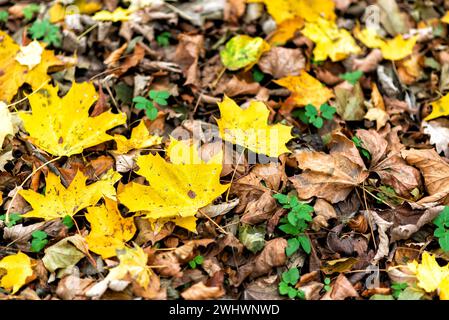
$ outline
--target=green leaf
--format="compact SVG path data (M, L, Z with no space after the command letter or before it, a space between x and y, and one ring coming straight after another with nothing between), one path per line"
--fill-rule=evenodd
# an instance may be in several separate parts
M297 297L302 300L305 300L306 299L305 292L301 290L297 290Z
M273 197L275 199L281 204L289 204L290 202L289 198L288 196L283 194L277 193L278 194L274 194Z
M133 89L129 86L122 82L120 82L114 87L117 99L117 100L122 102L126 104L130 104L132 100L133 96Z
M300 245L299 241L295 238L292 238L287 241L286 254L289 258L292 255L299 249Z
M331 279L327 277L324 279L324 284L329 285L331 283Z
M375 295L371 296L369 300L394 300L393 296L392 295L388 295L374 294Z
M439 244L443 250L443 251L448 252L449 250L449 233L447 230L438 240Z
M25 18L25 20L31 20L36 12L39 12L40 8L40 6L34 3L32 3L22 9L22 12Z
M12 213L10 214L9 215L9 221L6 225L7 227L11 227L17 224L17 222L21 220L22 218L22 216L20 214ZM0 220L5 221L6 221L6 214L2 214L4 215L0 215Z
M189 266L193 269L195 269L197 265L195 261L193 260L192 260L188 262Z
M279 287L279 293L282 295L287 295L290 287L289 286L288 284L282 281L279 284L278 289Z
M58 27L50 23L48 19L43 20L36 20L30 28L29 31L33 40L36 39L41 39L48 44L52 44L58 48L61 44L62 37Z
M320 108L321 117L328 120L332 119L334 115L336 112L336 108L335 108L331 106L326 103L324 103Z
M164 90L162 91L150 90L149 95L150 98L157 103L164 106L168 104L166 98L167 100L170 96L170 94L169 92Z
M392 293L393 297L397 299L399 295L400 295L402 291L408 287L408 284L406 283L396 283L398 282L391 284Z
M436 226L443 227L449 227L449 206L445 206L443 210L440 213L437 218L435 218L433 222Z
M311 250L311 246L310 241L306 235L299 235L297 238L303 250L308 254L310 254Z
M408 287L399 293L400 294L396 297L397 299L398 300L420 300L424 294L424 292L420 291L410 287Z
M289 287L288 290L288 294L289 298L293 299L294 298L296 297L298 293L296 289L292 287Z
M259 83L262 82L265 76L265 75L261 70L256 67L254 67L252 71L252 76L254 81Z
M41 230L37 230L32 233L31 250L33 252L39 252L45 247L48 242L47 237L48 236L47 233Z
M8 21L9 15L7 11L2 10L1 12L0 10L0 22L4 22L4 23Z
M290 224L284 224L280 226L279 225L279 229L284 232L288 234L296 236L299 232L297 228L294 226Z
M62 221L65 226L69 229L71 229L74 225L73 219L70 215L66 215L63 219Z
M360 138L356 137L358 136L353 136L352 139L355 145L358 149L361 154L369 160L371 160L371 156L368 150L364 149L362 146Z
M324 123L323 119L320 117L315 118L312 122L312 123L315 127L319 129L322 128L322 127Z
M170 43L171 33L167 31L166 31L156 36L156 40L157 44L161 47L165 47L169 46Z
M146 113L147 117L151 120L155 120L157 118L158 112L157 108L153 107L149 109L147 109Z
M318 112L314 106L310 104L309 104L305 106L305 115L310 119L315 117L318 116Z
M298 282L300 275L298 268L292 268L282 273L282 281L283 281L288 284L294 285Z
M358 70L357 71L344 73L339 76L340 78L347 81L353 85L355 85L363 75L363 72Z
M292 112L292 115L297 118L302 122L306 124L309 124L309 120L307 116L305 115L306 111L303 109L299 109Z
M140 104L151 104L151 101L147 99L146 98L141 96L137 96L132 99L133 102Z
M203 264L204 260L204 257L202 255L198 255L194 258L196 263L200 265Z

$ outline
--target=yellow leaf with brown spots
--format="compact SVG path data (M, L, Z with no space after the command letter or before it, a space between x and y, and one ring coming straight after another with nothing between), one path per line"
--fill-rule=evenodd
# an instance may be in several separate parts
M431 103L432 108L432 112L423 120L427 121L438 118L440 117L449 115L449 94L446 95L440 99Z
M189 146L186 142L173 139L167 152L171 162L168 162L159 155L148 154L137 158L137 164L140 169L136 172L148 180L149 186L132 182L124 186L118 193L118 200L132 212L143 211L148 218L155 219L164 218L193 217L199 209L209 204L227 190L230 186L220 184L220 175L222 168L222 151L206 162L201 159L194 144Z
M92 207L88 208L85 217L89 222L92 230L86 238L89 248L89 250L100 255L104 259L116 256L116 250L124 248L126 242L130 240L134 235L137 230L132 217L128 218L122 217L117 207L117 202L105 198L105 204L100 206Z
M21 112L20 117L24 123L25 130L29 132L31 142L35 145L49 153L56 156L68 156L81 153L85 149L113 139L114 138L105 132L113 127L126 123L126 116L124 113L118 114L114 114L109 111L101 114L95 117L89 117L89 108L99 98L92 83L73 83L71 88L65 96L61 98L58 95L58 87L54 87L50 85L45 86L34 94L29 96L29 100L32 110L32 114Z
M218 103L220 110L221 118L217 120L221 138L226 141L243 146L256 153L263 154L273 157L277 157L284 153L291 152L285 145L288 141L292 139L291 131L292 127L281 124L268 125L268 119L270 112L264 103L260 101L251 101L247 109L243 109L236 104L232 99L225 96L222 102Z
M47 220L51 220L67 216L72 216L84 208L95 205L103 196L109 197L115 193L114 184L122 177L111 169L108 173L104 175L103 179L86 186L87 177L79 170L70 185L66 189L61 183L59 177L50 172L46 179L46 190L45 195L39 193L31 190L20 190L19 193L25 200L31 204L33 210L21 216L25 218L41 218Z
M115 152L119 154L125 154L134 149L141 149L149 147L155 145L160 144L162 140L162 137L150 135L144 121L141 121L139 125L133 129L131 135L130 140L121 135L114 135L114 139L117 144L117 149Z
M30 69L16 60L17 55L21 53L21 47L5 32L0 30L0 101L5 101L9 103L22 85L28 83L34 91L51 79L47 73L50 68L56 66L62 66L63 64L54 54L52 50L43 50L40 61L37 65ZM44 45L40 44L43 49Z

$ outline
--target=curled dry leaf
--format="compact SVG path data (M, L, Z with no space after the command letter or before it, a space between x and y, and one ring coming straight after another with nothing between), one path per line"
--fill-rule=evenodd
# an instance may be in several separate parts
M417 202L421 204L435 202L439 202L443 204L448 204L449 200L448 196L449 192L449 164L442 159L435 150L431 149L422 150L413 149L409 150L400 151L402 156L409 164L419 168L424 178L425 185L429 196L422 198Z
M276 200L272 197L271 192L266 191L258 200L250 202L246 207L245 211L243 215L240 219L241 223L252 224L257 224L267 220L272 216L274 212L277 208Z
M202 55L204 44L204 37L201 35L194 35L182 34L178 36L179 43L176 49L174 61L180 65L184 75L186 79L185 85L192 85L199 86L199 72L198 63L200 55Z
M313 228L316 232L317 231L322 227L323 227L327 228L329 226L328 221L330 219L337 218L337 214L334 208L330 203L325 200L321 199L317 199L314 205L314 210L316 215L313 219L312 230Z
M430 144L434 144L438 153L443 152L446 157L449 157L449 120L444 118L440 118L429 122L422 121L423 133L430 135Z
M393 224L392 222L389 222L383 219L373 210L364 211L365 216L372 221L372 225L376 225L379 236L379 240L378 249L372 261L373 264L375 264L381 259L389 254L389 239L386 232Z
M337 278L331 285L331 290L324 295L320 300L344 300L347 298L358 298L359 296L357 292L347 278L341 273Z
M221 287L210 287L206 286L203 282L200 282L193 285L189 288L182 292L181 295L185 300L198 300L217 299L223 296L225 293L224 289Z
M272 75L276 79L277 79L289 76L295 76L299 75L301 71L305 68L306 61L304 55L300 49L293 49L281 47L272 47L270 51L264 54L261 58L258 63L259 68L265 73Z

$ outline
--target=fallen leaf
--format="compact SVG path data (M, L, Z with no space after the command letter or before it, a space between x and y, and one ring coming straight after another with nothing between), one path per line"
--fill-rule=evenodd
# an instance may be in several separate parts
M323 19L324 18L318 18L316 22L306 22L302 33L316 44L316 46L313 51L315 61L324 61L329 57L333 62L342 60L352 54L357 54L361 52L360 48L347 30L339 28L335 22Z
M150 182L150 187L132 182L124 186L122 190L117 194L121 203L128 207L131 212L144 211L147 218L151 219L178 217L193 217L199 209L209 204L228 189L229 185L221 185L219 181L222 164L222 153L217 154L207 163L200 159L195 145L188 146L186 142L178 141L173 139L167 152L172 163L167 162L158 154L141 156L137 159L137 163L140 168L137 173L143 176Z
M20 64L16 59L17 56L20 52L20 46L16 44L12 38L5 32L0 30L0 81L2 84L2 89L0 92L0 101L10 102L21 86L26 83L30 84L33 90L36 90L51 79L47 73L50 67L61 66L62 62L58 59L57 59L52 50L43 50L40 63L30 70L29 71L28 66Z
M325 264L321 267L321 271L322 271L326 274L330 275L334 273L344 273L350 271L355 264L360 260L355 258L351 257L349 258L344 258L332 260L325 261Z
M69 275L64 277L59 281L56 291L57 296L64 300L77 300L85 298L85 293L94 281L93 279L87 278L81 278L76 275Z
M77 234L72 236L65 238L53 245L45 249L45 254L42 260L44 264L46 269L51 272L55 272L57 269L63 269L59 271L62 272L66 269L74 266L85 256L87 248L84 238Z
M328 221L329 220L335 218L337 218L337 214L333 206L328 202L322 199L317 199L313 207L316 216L313 218L312 229L316 231L317 231L322 227L326 228L329 226Z
M123 7L119 7L112 12L104 10L98 12L92 17L94 20L103 21L110 21L114 22L123 21L127 21L131 18L130 15L134 12L130 10L122 8Z
M305 68L306 60L301 50L299 49L294 49L279 47L273 47L266 53L261 57L257 65L263 72L272 75L276 79L277 79L289 76L298 76L303 69Z
M177 47L175 52L174 61L179 64L186 78L184 85L192 84L199 87L200 86L199 75L199 68L198 63L200 55L203 55L204 51L204 37L201 35L194 35L182 34L178 36L179 43Z
M435 150L431 149L425 150L410 149L401 151L402 157L411 165L418 167L424 178L425 185L429 196L422 198L417 202L421 204L435 202L439 202L443 204L448 204L449 184L448 185L449 177L449 164L440 157Z
M23 215L24 218L42 218L46 220L51 220L59 218L63 218L67 215L71 217L84 208L94 205L99 201L101 197L106 196L110 198L115 195L115 189L113 185L120 179L120 175L111 170L104 179L98 181L87 186L86 185L87 178L82 172L78 171L74 179L67 189L61 184L59 177L49 171L46 181L46 191L45 196L32 190L20 190L19 194L32 205L33 210Z
M89 83L73 83L71 89L62 99L58 97L58 87L47 85L32 95L28 96L33 114L20 113L20 117L24 123L25 130L29 132L32 143L50 153L57 156L70 156L74 154L80 153L86 148L94 146L114 138L104 132L126 122L126 114L114 114L110 112L105 112L96 117L89 117L89 109L93 103L98 99L93 84Z
M373 210L369 210L364 212L365 216L371 220L371 225L376 225L379 236L379 242L377 251L372 261L373 264L375 264L381 259L389 254L389 240L388 236L386 232L393 224L392 222L389 222L383 219Z
M448 94L443 97L442 98L431 103L432 108L432 112L425 118L424 117L424 121L427 121L441 117L449 115L449 94Z
M294 18L282 21L277 27L275 31L269 39L268 43L273 46L274 45L283 45L289 40L294 37L296 31L301 29L304 25L304 19L299 17L298 18Z
M423 132L430 136L430 144L434 144L438 153L443 152L446 157L449 157L449 120L443 118L441 119L437 119L433 121L428 122L424 121L422 122Z
M134 149L143 149L155 145L160 144L162 140L162 137L150 135L143 119L139 124L139 125L133 128L130 139L128 139L121 135L114 135L114 139L117 144L117 148L115 152L118 154L125 154Z
M322 300L344 300L351 297L358 298L359 296L357 292L349 281L343 274L339 274L337 278L331 285L331 290L324 295L321 299Z
M7 256L0 260L0 269L6 270L6 274L1 278L0 286L5 289L10 290L12 294L15 294L22 286L26 284L28 279L33 275L31 260L27 255L19 251L17 254Z
M117 249L122 249L125 247L125 243L133 237L136 231L136 228L132 217L128 218L123 218L120 213L117 207L117 203L109 199L105 199L105 204L97 207L91 207L87 209L86 219L89 221L91 227L91 231L85 238L90 250L102 256L103 259L109 258L115 256Z
M243 109L236 104L233 100L225 96L222 102L217 103L220 109L221 118L216 120L220 131L221 138L226 141L243 146L256 153L265 154L271 157L277 157L286 152L290 152L285 144L293 137L290 132L292 127L280 124L268 125L269 110L263 102L257 101L251 101L247 109Z
M7 105L3 102L0 101L0 150L2 150L2 146L5 138L9 135L13 135L16 133L15 132L12 120L12 116L9 110Z
M35 40L31 42L26 46L20 46L20 50L17 54L15 58L20 64L27 67L29 71L41 63L42 59L42 53L45 51L38 41Z
M252 66L257 63L262 54L270 49L270 45L261 38L259 37L253 38L246 35L237 35L227 42L224 49L220 53L221 61L226 68L232 71L240 69L244 67L248 71Z
M303 70L302 70L299 76L289 76L282 78L278 80L274 80L275 83L286 88L293 93L292 94L289 99L290 99L298 106L305 106L309 104L314 105L317 109L331 98L334 96L332 90L327 88L319 81L313 77Z
M203 282L200 282L193 285L187 289L182 292L181 295L185 300L200 300L217 299L223 296L225 293L224 289L221 287L210 287L206 286Z
M362 121L366 113L364 103L365 99L363 93L360 83L356 83L356 85L349 89L342 87L338 87L334 88L336 100L335 107L338 114L343 120L350 121Z
M361 184L368 176L368 171L346 155L340 153L336 153L329 155L321 152L311 151L300 151L294 154L294 156L299 166L304 172L289 179L298 191L298 196L302 199L308 199L315 196L326 200L332 203L343 201L355 187Z

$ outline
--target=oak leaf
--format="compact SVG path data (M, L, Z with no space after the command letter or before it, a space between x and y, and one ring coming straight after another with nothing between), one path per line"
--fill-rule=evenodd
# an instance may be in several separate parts
M95 205L103 196L110 197L114 197L115 193L115 189L113 185L122 177L111 169L102 179L87 186L86 185L87 177L79 170L75 177L67 189L61 184L59 177L50 172L46 179L46 191L45 196L32 190L20 190L19 193L25 200L31 204L33 210L21 216L25 218L42 218L46 220L51 220L67 216L72 216L84 208Z
M150 154L141 156L137 160L137 164L140 168L136 173L145 177L149 183L149 186L132 182L119 189L118 198L131 212L144 211L146 217L151 219L168 218L184 218L193 217L199 209L209 204L227 190L229 186L220 184L220 175L222 168L222 153L217 154L208 162L204 162L198 155L195 145L188 146L186 142L173 139L167 151L171 163L165 160L158 154L154 155Z
M105 131L122 124L126 122L126 114L114 114L110 112L105 112L95 117L89 117L89 108L98 98L92 83L73 83L72 87L63 98L58 97L58 87L47 85L29 97L32 113L33 114L21 113L20 116L24 123L25 130L29 132L31 142L40 148L51 154L58 156L69 156L80 153L86 148L91 147L112 139Z
M150 135L144 121L141 121L137 127L133 128L130 139L128 139L121 135L114 135L114 139L117 144L117 150L113 152L120 154L125 154L134 149L141 149L149 147L155 145L160 144L162 140L162 137Z
M109 258L115 256L117 249L122 249L125 247L125 243L133 237L136 231L136 227L132 217L128 218L123 218L120 213L117 207L117 203L109 199L105 199L105 204L100 206L88 208L85 217L89 221L91 228L91 232L85 237L89 247L89 250L102 256L103 259Z
M221 118L217 120L221 138L226 141L243 146L256 153L265 154L271 157L277 157L286 152L290 152L285 145L289 140L293 138L291 134L291 127L282 124L268 125L267 123L270 112L264 103L259 101L251 101L247 109L243 109L236 104L232 99L225 96L222 102L217 103L220 110Z
M5 32L0 30L0 83L2 84L0 90L0 101L10 102L21 86L26 83L30 84L34 91L51 79L47 73L50 67L61 66L62 62L57 58L51 50L43 50L39 63L29 70L29 66L21 64L16 58L19 56L20 61L20 46ZM44 48L44 45L38 44L43 48ZM36 62L32 62L30 66L31 66Z
M334 96L332 90L327 88L318 80L313 77L303 70L302 70L299 76L289 76L273 81L281 86L286 87L293 94L288 98L291 100L298 106L304 106L310 104L314 105L317 109L331 98Z
M15 294L27 281L33 274L31 263L31 259L25 254L19 251L17 254L7 256L0 260L0 269L6 270L6 274L1 278L0 286L8 290L12 290L12 294Z

